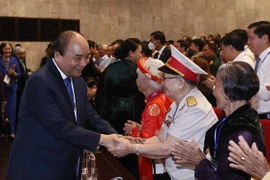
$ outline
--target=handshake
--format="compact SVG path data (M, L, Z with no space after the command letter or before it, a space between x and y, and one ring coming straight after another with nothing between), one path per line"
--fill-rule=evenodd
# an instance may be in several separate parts
M146 139L140 138L136 138L128 136L124 136L115 134L107 135L101 134L99 145L101 145L107 148L108 151L113 155L117 157L122 157L128 154L137 154L138 156L138 150L139 144L143 144L145 140Z

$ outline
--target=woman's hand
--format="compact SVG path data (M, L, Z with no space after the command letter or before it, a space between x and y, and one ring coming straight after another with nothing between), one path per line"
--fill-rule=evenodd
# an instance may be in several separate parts
M135 128L137 128L140 132L141 130L141 125L131 120L127 120L127 122L123 125L126 126L122 129L125 131L125 135L132 135L132 129Z
M207 86L207 88L208 88L212 90L213 90L213 89L215 85L215 79L217 79L213 76L210 77L206 79L206 80L201 83Z
M245 140L242 136L238 136L239 141L237 145L233 140L229 141L229 146L228 148L230 151L229 155L228 160L232 162L231 164L230 162L230 167L241 170L248 174L249 174L253 177L257 178L262 179L265 174L270 171L270 166L267 161L262 152L259 151L257 147L256 143L253 143L251 149Z
M15 71L15 66L17 65L13 64L9 70L7 74L9 75L7 76L11 76L16 77L17 75L17 73Z
M204 154L196 143L194 139L193 138L192 142L189 142L181 140L178 141L172 146L171 153L174 159L176 164L181 164L186 163L190 164L197 165L205 158L205 154Z

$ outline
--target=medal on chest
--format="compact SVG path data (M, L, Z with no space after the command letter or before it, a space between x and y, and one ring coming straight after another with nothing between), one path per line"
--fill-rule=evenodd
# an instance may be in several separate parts
M186 104L185 104L180 108L178 110L178 106L176 109L174 113L173 117L169 115L167 117L165 121L164 120L165 125L169 128L170 126L175 120L179 112L184 108ZM170 108L168 112L170 112L171 108Z

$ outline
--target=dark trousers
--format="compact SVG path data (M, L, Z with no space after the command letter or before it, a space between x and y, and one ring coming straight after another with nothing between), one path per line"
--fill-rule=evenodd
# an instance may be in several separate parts
M152 176L154 176L154 180L171 180L171 179L167 172L163 174L156 174Z

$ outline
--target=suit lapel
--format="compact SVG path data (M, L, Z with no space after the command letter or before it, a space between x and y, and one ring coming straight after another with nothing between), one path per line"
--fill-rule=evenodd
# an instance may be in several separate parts
M48 69L53 75L54 78L55 76L55 83L57 87L55 88L59 89L62 94L64 99L63 104L63 106L68 106L68 108L67 109L71 116L74 123L76 124L76 122L74 112L74 108L69 96L66 86L62 77L60 73L52 61L53 60L48 60L50 61L46 64Z

